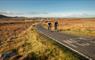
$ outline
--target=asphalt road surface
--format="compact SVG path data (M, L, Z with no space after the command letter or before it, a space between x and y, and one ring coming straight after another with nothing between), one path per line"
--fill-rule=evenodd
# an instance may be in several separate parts
M37 31L43 34L57 42L72 50L72 51L76 52L81 55L90 60L95 60L95 38L87 38L75 36L70 35L63 33L58 32L50 31L44 28L40 25L37 25L36 27Z

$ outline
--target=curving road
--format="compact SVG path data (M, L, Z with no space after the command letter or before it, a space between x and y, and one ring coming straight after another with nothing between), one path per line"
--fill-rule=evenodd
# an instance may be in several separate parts
M64 33L57 32L53 32L48 30L44 28L40 25L37 25L36 27L37 31L43 34L57 42L72 50L73 51L78 53L86 58L90 60L95 60L95 40L93 37L93 39L81 37L69 35Z

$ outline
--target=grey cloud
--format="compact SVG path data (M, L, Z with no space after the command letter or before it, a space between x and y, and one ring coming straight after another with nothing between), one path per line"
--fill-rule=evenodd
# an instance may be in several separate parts
M27 14L37 15L40 14L48 14L48 12L28 12Z

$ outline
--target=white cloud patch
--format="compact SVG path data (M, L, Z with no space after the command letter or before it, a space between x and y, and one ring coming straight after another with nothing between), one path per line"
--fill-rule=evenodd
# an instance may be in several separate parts
M18 16L31 17L81 17L79 18L84 17L95 17L95 12L88 11L86 12L81 11L79 12L51 12L53 13L45 12L24 12L23 14L23 12L9 11L0 11L0 14L11 16Z

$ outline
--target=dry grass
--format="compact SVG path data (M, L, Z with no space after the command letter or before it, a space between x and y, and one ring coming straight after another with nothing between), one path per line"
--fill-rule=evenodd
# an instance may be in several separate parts
M1 54L5 52L6 50L8 52L12 50L12 49L16 49L18 52L19 53L15 56L13 56L9 59L14 60L18 57L16 56L20 56L21 57L17 60L22 60L26 59L27 60L27 59L42 60L80 60L84 58L80 58L80 56L73 53L67 49L65 48L61 48L58 44L47 37L46 37L43 35L38 33L36 30L32 29L28 31L23 35L24 36L19 37L16 39L14 39L14 41L6 46L5 46L2 48L0 49L6 48L4 47L8 47L8 48L3 50L1 53Z

